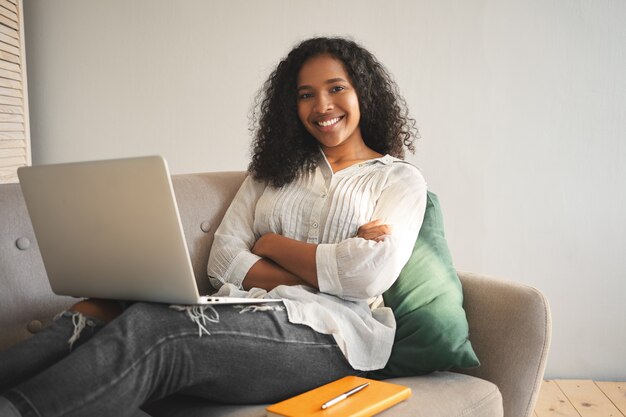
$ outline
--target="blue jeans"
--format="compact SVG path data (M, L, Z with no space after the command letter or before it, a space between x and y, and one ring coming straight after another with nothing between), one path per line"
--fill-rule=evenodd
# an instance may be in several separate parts
M348 363L332 336L317 333L308 327L289 323L286 311L280 307L242 310L242 306L216 306L193 316L190 310L177 311L164 304L136 303L127 308L118 318L104 326L95 320L88 320L78 340L74 342L71 353L67 342L75 332L76 317L65 314L51 326L32 338L0 354L0 410L11 410L15 416L140 416L142 405L177 392L200 397L213 402L237 404L272 403L347 375L359 374Z

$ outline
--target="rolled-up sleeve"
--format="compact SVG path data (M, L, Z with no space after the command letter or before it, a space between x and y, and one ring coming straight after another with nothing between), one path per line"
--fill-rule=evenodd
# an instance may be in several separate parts
M257 202L264 190L264 184L254 180L249 175L242 184L214 235L214 239L211 249L207 269L208 275L211 285L218 290L223 284L228 283L240 287L249 269L261 258L250 251L258 237L254 232L254 215Z
M347 239L335 244L319 244L316 253L316 263L319 288L321 292L335 295L348 300L366 299L380 295L392 285L409 258L421 227L426 206L427 194L426 182L418 169L411 165L403 163L397 163L377 201L372 219L380 219L383 223L392 226L391 233L378 242L356 237Z

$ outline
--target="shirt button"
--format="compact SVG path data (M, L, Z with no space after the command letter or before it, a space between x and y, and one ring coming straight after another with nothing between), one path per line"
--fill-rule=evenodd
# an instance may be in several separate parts
M318 223L316 222L315 221L312 225L313 228L318 228Z

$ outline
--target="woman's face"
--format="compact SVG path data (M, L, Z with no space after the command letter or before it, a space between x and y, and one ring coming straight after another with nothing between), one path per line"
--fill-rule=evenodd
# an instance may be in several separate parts
M359 127L360 113L357 94L346 71L342 62L330 55L325 54L312 57L304 63L298 75L297 91L298 97L297 105L299 118L309 133L317 139L323 149L362 143L363 141Z

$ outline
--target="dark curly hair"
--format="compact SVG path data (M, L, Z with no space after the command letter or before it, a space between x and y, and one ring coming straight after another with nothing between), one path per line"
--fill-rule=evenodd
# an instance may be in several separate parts
M319 37L305 40L296 47L278 64L257 95L251 117L251 129L254 134L252 146L252 159L247 170L255 179L265 181L274 186L280 187L291 182L301 173L314 170L319 160L319 146L315 138L307 131L298 117L297 106L297 79L300 69L307 60L317 55L328 54L342 62L358 97L360 113L360 128L366 146L379 153L404 158L404 146L414 153L414 142L418 135L414 120L409 117L406 104L390 74L372 54L353 41L348 39Z

